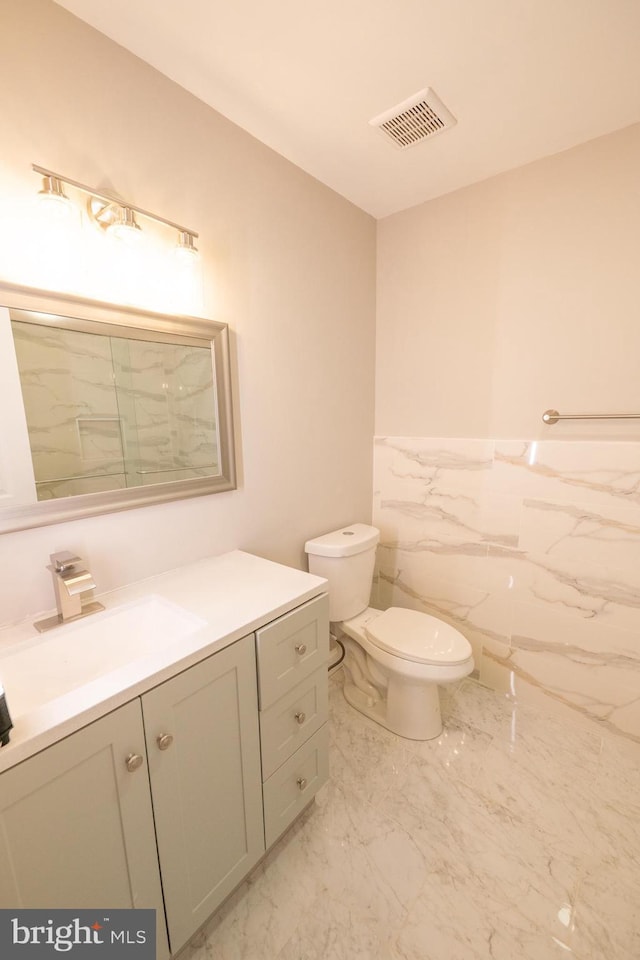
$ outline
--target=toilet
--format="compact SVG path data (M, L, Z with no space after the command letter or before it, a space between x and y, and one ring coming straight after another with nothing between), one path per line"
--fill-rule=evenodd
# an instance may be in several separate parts
M369 603L379 532L376 528L365 524L356 523L305 542L310 572L328 580L329 588L330 620L342 631L345 648L345 673L344 696L353 707L398 735L413 740L437 739L442 730L438 685L462 679L473 671L474 663L470 644L460 632L448 624L428 614L395 606L383 611L369 607Z

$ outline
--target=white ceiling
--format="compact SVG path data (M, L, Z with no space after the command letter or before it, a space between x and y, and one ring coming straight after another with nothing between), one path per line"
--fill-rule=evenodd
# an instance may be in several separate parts
M59 4L116 41L281 154L374 216L381 217L628 125L640 120L640 0L321 0L61 0ZM427 86L433 88L458 121L454 128L403 151L390 144L367 121Z

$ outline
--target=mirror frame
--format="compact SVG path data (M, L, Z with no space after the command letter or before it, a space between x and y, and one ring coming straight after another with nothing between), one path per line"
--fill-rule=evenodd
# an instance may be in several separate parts
M182 499L237 489L236 475L229 348L229 329L227 324L188 316L172 316L133 307L83 299L77 296L22 287L0 282L0 307L38 312L73 321L91 321L94 333L101 324L175 337L193 338L208 342L211 348L214 374L220 459L220 472L212 476L158 483L146 486L76 495L70 497L12 506L0 506L0 534Z

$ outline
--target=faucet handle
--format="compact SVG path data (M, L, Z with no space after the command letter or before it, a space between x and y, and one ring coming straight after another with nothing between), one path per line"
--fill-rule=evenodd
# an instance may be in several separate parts
M63 573L73 568L74 564L80 562L81 558L69 551L63 551L49 555L55 573Z

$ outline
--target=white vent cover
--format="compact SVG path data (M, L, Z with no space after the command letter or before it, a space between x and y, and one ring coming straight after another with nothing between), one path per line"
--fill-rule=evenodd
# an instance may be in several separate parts
M369 121L370 125L379 128L381 132L397 146L404 149L455 126L456 120L432 89L428 88L420 91L402 103Z

